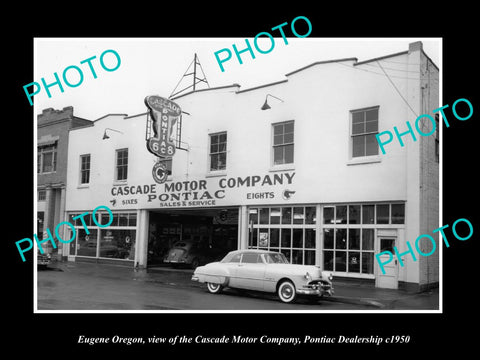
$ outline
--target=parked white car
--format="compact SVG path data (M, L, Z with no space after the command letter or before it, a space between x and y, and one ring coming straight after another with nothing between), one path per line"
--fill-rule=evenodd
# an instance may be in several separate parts
M320 267L311 265L298 265L290 264L283 254L278 252L248 249L250 250L238 250L230 252L219 262L214 262L196 268L191 280L207 284L207 288L210 293L218 293L226 287L277 293L280 300L286 303L292 303L298 294L317 296L333 296L332 273L325 271L321 271Z

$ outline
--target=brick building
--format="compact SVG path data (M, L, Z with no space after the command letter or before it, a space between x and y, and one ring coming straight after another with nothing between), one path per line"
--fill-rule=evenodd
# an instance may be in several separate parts
M92 123L90 121L77 117L73 115L73 107L69 106L59 110L55 110L51 108L45 109L37 117L37 232L39 239L43 237L43 233L48 227L52 232L56 225L64 219L67 169L69 129ZM56 253L56 249L52 249L51 242L44 243L44 247L49 246L47 251Z

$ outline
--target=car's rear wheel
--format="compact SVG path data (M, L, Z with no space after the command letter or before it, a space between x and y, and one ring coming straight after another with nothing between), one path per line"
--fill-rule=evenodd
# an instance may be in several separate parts
M207 283L207 288L209 292L213 294L217 294L217 293L221 292L222 288L223 287L219 284L211 283Z
M291 281L285 280L287 281L284 281L279 285L277 290L277 294L280 300L285 303L291 303L295 301L296 297L296 290L294 285Z

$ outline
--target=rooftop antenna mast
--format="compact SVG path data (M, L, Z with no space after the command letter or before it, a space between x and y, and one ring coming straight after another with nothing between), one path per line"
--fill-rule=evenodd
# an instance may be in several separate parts
M192 61L184 74L174 89L169 97L169 99L193 87L192 91L196 90L198 84L204 82L210 89L206 76L200 63L197 55L195 52L193 61ZM187 86L180 90L176 92L176 91L180 84L185 78L193 75L193 80L191 85ZM193 70L191 69L193 64ZM201 76L200 74L201 71Z

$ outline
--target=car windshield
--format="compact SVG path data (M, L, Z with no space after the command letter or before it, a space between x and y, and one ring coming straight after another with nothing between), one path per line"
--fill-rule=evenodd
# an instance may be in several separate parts
M274 263L281 264L288 264L288 261L282 253L276 253L272 254L265 254L264 256L267 264L276 264Z

